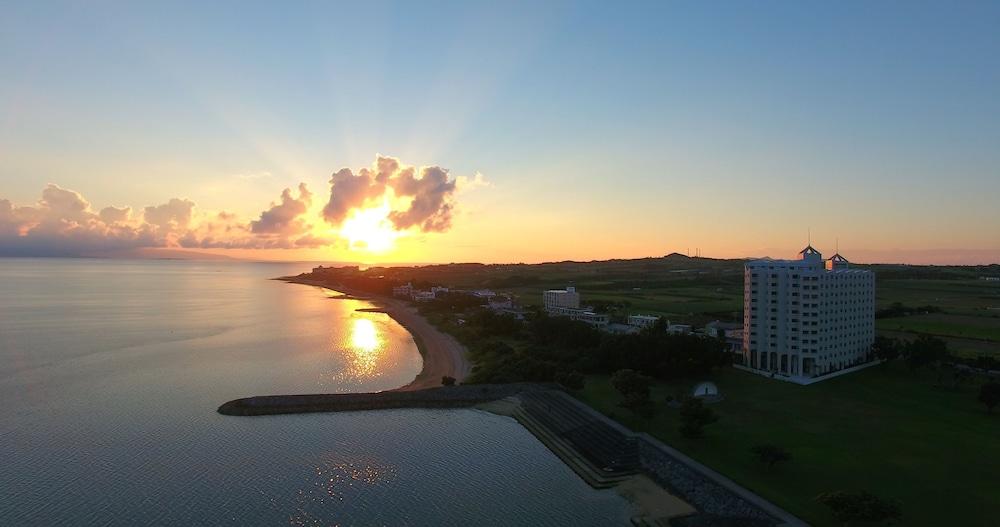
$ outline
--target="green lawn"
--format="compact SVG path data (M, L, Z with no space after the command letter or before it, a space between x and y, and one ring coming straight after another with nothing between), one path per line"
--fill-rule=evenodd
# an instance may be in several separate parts
M956 390L933 387L935 376L928 372L914 375L901 364L893 364L890 369L876 367L807 387L767 379L728 368L713 376L726 400L711 406L722 418L707 428L703 440L684 439L677 431L677 411L662 403L666 395L690 389L690 383L660 384L653 391L660 410L651 421L642 421L616 405L620 399L606 377L590 377L580 398L635 430L647 431L815 525L835 525L827 510L812 499L819 493L834 490L866 490L901 503L904 516L902 525L945 525L986 526L1000 523L1000 414L989 416L975 399L979 386L966 386ZM759 443L776 443L792 451L793 460L770 471L751 458L749 448Z

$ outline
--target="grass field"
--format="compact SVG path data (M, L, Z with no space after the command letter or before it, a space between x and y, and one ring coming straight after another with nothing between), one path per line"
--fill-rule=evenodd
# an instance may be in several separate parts
M884 319L878 320L876 324L877 329L881 330L902 331L950 337L966 338L996 342L1000 342L1000 317L955 315L944 313L934 313L923 315Z
M1000 312L988 308L1000 308L1000 283L983 281L974 277L964 280L893 279L889 280L879 280L876 272L876 292L878 308L885 308L895 301L910 306L934 305L949 313L968 315L992 315Z
M896 302L912 307L934 305L944 312L912 316L880 319L875 322L881 335L910 339L919 334L933 335L946 341L951 351L959 355L970 357L987 354L1000 355L1000 284L978 280L975 276L965 280L942 280L908 279L884 280L877 282L877 307L883 309Z
M661 402L666 397L690 390L690 383L660 384L652 391L660 411L649 421L638 419L617 405L620 399L606 377L590 377L580 398L635 430L647 431L815 525L836 525L826 509L812 499L819 493L834 490L866 490L900 502L904 516L901 525L936 525L990 526L1000 523L1000 413L990 417L976 400L977 385L951 389L934 387L935 376L928 372L914 374L898 363L888 368L876 367L807 387L774 381L732 369L721 370L714 378L726 400L712 406L721 419L706 429L704 439L690 440L677 433L678 413ZM776 443L790 450L793 460L770 471L750 456L749 449L759 443Z

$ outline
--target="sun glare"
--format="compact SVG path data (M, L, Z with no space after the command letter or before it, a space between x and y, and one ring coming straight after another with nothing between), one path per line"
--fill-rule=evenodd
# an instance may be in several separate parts
M363 352L368 353L375 351L379 344L379 337L375 325L371 320L365 319L355 319L352 327L351 340L352 346Z
M359 318L354 320L351 331L351 345L350 349L353 355L353 365L352 370L358 377L374 377L381 349L382 342L375 325L372 320Z
M382 253L392 249L395 241L401 234L395 230L388 218L390 208L387 202L381 206L373 208L355 210L347 220L340 226L340 235L348 239L351 249L368 251L374 253Z

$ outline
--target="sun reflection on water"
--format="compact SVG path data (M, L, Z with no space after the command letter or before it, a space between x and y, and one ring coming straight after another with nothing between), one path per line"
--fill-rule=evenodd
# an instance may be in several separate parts
M355 374L362 377L372 377L376 372L377 363L382 351L382 339L376 326L372 320L364 318L358 318L353 321L351 328L350 347L352 354L353 369Z
M315 476L306 487L298 490L296 511L289 517L289 525L298 527L336 525L342 524L334 518L332 522L330 516L339 510L336 506L330 507L336 502L343 502L346 494L354 494L358 491L349 490L354 487L374 487L393 482L397 477L397 466L375 459L362 457L351 461L331 459L322 459L315 468Z

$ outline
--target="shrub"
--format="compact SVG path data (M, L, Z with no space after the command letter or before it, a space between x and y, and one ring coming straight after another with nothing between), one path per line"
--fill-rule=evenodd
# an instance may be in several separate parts
M585 381L584 375L575 370L568 372L560 372L556 373L554 380L558 383L567 388L573 390L578 390L583 389Z
M702 400L694 397L687 397L682 404L680 410L681 425L679 429L682 435L686 437L693 438L702 436L703 432L703 427L718 421L718 417L711 408L705 407Z
M988 413L992 413L993 409L1000 401L1000 383L994 381L990 381L982 386L977 399L986 406Z
M777 464L791 459L791 453L782 447L774 444L763 444L752 447L751 451L759 461L765 464L770 468Z
M850 522L882 522L899 519L901 513L898 505L880 498L866 491L856 492L837 491L821 494L815 499L828 507L836 520L846 525Z

